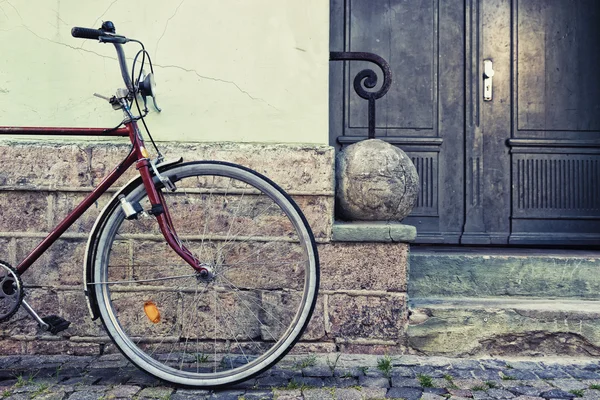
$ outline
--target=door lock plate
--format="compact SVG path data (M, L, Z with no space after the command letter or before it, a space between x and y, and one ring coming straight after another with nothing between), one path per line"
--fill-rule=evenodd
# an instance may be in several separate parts
M487 59L483 61L484 63L484 69L483 78L484 88L483 101L492 101L492 95L493 77L495 73L493 69L493 65L492 60Z

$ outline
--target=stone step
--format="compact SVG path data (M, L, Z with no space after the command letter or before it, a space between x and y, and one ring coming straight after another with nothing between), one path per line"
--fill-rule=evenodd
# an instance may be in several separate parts
M420 298L445 297L480 297L513 296L548 298L565 298L600 299L600 251L574 250L552 250L469 248L443 248L411 246L410 264L409 297Z
M553 356L592 357L600 355L600 301L559 299L551 300L524 298L411 298L410 303L411 315L409 320L408 337L408 345L411 350L423 355L460 356L515 356L520 357Z

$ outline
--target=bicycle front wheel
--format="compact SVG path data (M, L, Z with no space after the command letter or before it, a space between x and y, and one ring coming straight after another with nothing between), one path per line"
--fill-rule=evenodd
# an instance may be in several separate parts
M171 192L161 189L174 228L181 243L211 271L211 277L202 277L179 257L165 242L155 218L142 215L136 220L127 220L118 200L114 202L99 237L94 264L94 288L102 320L108 333L122 352L138 367L166 381L190 386L217 387L241 381L264 371L284 356L299 338L309 321L317 296L319 276L318 257L313 235L301 211L289 196L270 180L251 170L232 164L217 162L193 162L170 167L162 173L176 185L177 191ZM131 204L139 203L146 211L151 208L142 184L125 195Z

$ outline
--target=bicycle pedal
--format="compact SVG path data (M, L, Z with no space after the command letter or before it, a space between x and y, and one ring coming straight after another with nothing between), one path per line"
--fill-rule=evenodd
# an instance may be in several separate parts
M53 334L56 334L66 329L70 326L71 322L68 321L59 316L55 315L51 315L41 319L49 326L48 331Z

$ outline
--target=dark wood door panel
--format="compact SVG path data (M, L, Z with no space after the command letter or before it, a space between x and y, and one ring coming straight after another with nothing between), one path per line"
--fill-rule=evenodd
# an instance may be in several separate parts
M439 5L437 0L428 0L415 2L380 0L347 0L346 5L347 47L348 51L369 51L384 57L390 65L395 82L378 107L377 120L378 136L419 135L437 136L437 115L438 21ZM346 134L365 136L368 122L365 101L356 95L355 91L348 91L346 100L348 104ZM355 62L350 64L346 78L346 85L351 88L351 82L359 71L373 66L366 63Z
M600 59L600 3L596 0L513 0L512 11L513 30L512 35L513 57L513 106L512 137L507 143L510 148L512 175L511 244L553 244L600 245L600 80L597 70Z
M600 5L598 0L515 0L514 15L515 77L515 137L537 137L567 139L599 138L600 128L600 80L598 76L598 66L600 62Z

